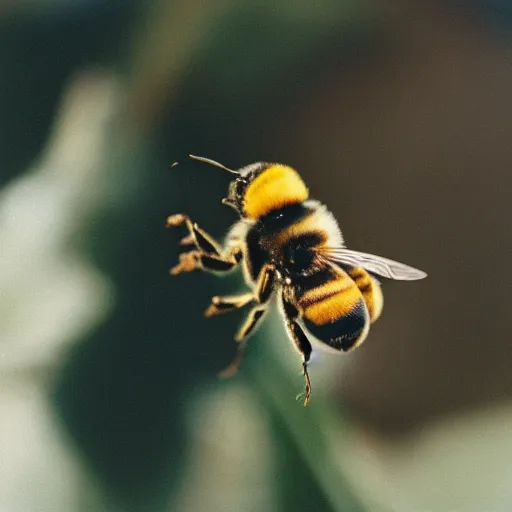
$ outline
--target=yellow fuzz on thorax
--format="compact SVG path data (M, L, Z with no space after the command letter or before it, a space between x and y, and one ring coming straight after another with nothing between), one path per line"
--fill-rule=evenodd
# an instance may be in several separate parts
M295 170L288 166L277 164L273 164L264 171L258 176L254 180L248 187L245 193L244 200L244 214L249 218L256 219L272 211L289 205L301 203L309 198L309 191L299 175Z

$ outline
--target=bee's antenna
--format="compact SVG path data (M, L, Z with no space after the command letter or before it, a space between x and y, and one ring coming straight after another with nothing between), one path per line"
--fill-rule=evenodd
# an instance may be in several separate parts
M233 174L239 174L239 172L228 168L218 162L214 161L214 160L203 157L195 156L190 154L189 157L195 160L197 160L205 163L210 164L225 170Z

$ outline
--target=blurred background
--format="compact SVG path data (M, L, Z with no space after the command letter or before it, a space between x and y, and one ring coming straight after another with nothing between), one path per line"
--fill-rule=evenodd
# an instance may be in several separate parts
M509 318L512 296L508 267L512 249L510 198L512 189L512 4L506 0L337 0L258 2L175 0L4 0L0 5L0 512L121 511L131 512L254 511L503 511L512 509L512 350ZM220 203L230 179L226 172L186 160L189 153L210 157L234 169L255 161L278 161L298 168L315 197L327 203L338 218L349 247L403 261L430 273L425 282L383 282L386 306L363 348L343 357L316 354L310 368L314 394L306 410L295 396L303 390L300 362L275 311L249 345L246 359L236 377L222 382L216 376L235 354L233 336L243 318L242 312L206 320L201 314L212 296L245 290L239 274L222 279L201 272L170 278L167 270L177 262L181 232L164 230L165 219L170 213L185 212L220 241L236 217Z

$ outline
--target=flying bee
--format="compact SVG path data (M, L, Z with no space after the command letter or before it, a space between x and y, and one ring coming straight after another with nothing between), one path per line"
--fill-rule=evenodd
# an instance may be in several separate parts
M234 171L217 162L206 158L188 155L193 159L219 167L236 176L229 186L228 195L221 202L235 209L241 218L230 228L223 248L185 214L177 214L167 217L167 227L187 226L188 234L180 243L193 246L193 250L181 254L179 263L169 271L174 275L199 269L219 273L229 272L241 264L250 291L241 295L214 297L205 312L207 317L239 309L251 305L247 318L235 338L238 343L237 356L222 375L229 376L235 373L240 363L247 340L261 322L272 299L277 295L288 334L302 358L302 369L305 380L304 406L308 404L311 394L311 384L308 372L308 364L312 351L312 341L334 352L349 351L359 346L367 337L370 324L380 316L383 306L383 297L379 283L374 276L400 280L417 280L426 277L425 272L386 258L347 249L337 222L331 212L320 202L309 198L309 191L299 174L292 167L274 163L258 162Z

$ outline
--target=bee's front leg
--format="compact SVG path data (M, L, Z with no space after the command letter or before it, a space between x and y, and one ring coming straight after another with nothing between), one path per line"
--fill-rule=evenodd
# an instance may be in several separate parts
M188 216L184 214L175 214L168 217L166 223L167 228L183 226L184 224L188 227L189 234L181 241L181 245L195 245L197 250L209 254L221 255L221 251L220 247L213 238L200 228L197 224L192 222Z
M189 272L195 270L199 265L199 251L192 251L185 253L181 253L178 264L170 269L169 272L172 275L176 275L182 272Z
M228 256L222 256L220 247L213 238L191 221L187 215L181 214L176 214L168 217L166 227L178 227L183 225L187 226L189 233L181 242L182 245L195 245L196 249L192 251L181 254L179 264L169 270L172 275L176 275L182 272L189 272L199 268L207 271L218 272L227 272L233 269L237 265L241 258L241 252L237 249L233 249Z
M199 268L206 271L215 272L227 272L233 269L238 263L234 256L226 258L212 254L208 254L197 250L196 250L180 254L179 264L169 270L172 275L176 275L182 272L189 272Z

